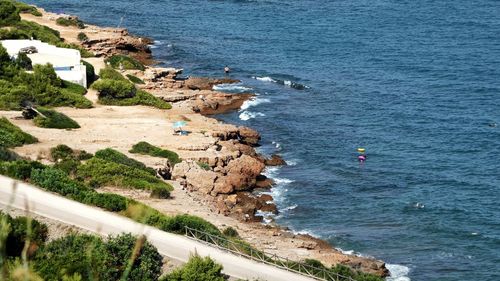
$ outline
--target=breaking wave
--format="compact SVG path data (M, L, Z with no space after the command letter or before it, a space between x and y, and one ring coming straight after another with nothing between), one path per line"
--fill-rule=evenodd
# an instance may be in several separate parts
M278 84L282 85L295 89L300 90L309 89L310 87L306 85L293 81L289 80L285 80L277 79L266 76L262 77L254 76L252 78L257 80L265 82L269 82Z
M241 83L238 83L234 84L221 84L215 85L211 88L214 89L212 90L225 92L240 93L248 92L254 89L251 89L253 88L243 86Z
M270 103L271 101L268 99L264 98L260 98L256 97L258 98L253 98L244 102L240 109L240 111L242 111L246 110L251 107L256 106L260 104L266 103Z
M247 121L254 118L259 117L263 117L266 115L260 112L256 112L244 111L239 115L239 119L243 121Z

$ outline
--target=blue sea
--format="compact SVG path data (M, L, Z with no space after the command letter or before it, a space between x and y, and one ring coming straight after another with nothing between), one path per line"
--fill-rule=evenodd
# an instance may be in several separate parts
M277 182L272 192L282 212L275 220L295 231L324 238L340 249L385 260L393 274L392 280L462 280L495 281L500 279L500 124L500 92L500 2L495 0L424 0L420 1L394 0L295 0L291 1L263 0L118 1L112 0L36 0L31 2L53 11L79 15L85 22L116 27L121 24L132 32L154 38L153 55L164 65L185 68L185 75L222 76L225 64L233 70L230 76L243 81L238 86L222 86L223 90L236 92L249 90L257 94L256 99L246 103L240 111L218 116L222 120L255 128L263 134L261 153L280 153L290 165L266 170ZM356 160L358 147L365 147L368 158L363 165Z

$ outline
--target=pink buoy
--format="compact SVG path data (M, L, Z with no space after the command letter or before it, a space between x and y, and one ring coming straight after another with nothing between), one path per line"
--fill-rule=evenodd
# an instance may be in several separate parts
M359 155L358 158L359 161L362 162L366 161L366 156L364 155Z

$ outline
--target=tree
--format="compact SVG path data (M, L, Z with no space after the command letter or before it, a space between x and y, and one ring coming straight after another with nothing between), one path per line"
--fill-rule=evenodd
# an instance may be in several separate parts
M7 65L11 63L11 58L7 51L3 46L4 45L0 44L0 68L2 68Z
M19 53L16 59L15 60L15 64L19 67L26 70L32 70L33 68L31 59L25 53L19 52Z
M3 26L7 26L12 25L20 21L19 11L18 10L15 6L12 1L9 1L4 0L0 1L0 27Z

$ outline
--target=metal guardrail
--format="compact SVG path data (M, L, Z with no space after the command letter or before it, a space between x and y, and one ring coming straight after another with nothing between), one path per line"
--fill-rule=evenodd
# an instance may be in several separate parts
M325 268L320 268L300 262L293 261L280 256L255 249L248 244L242 242L234 241L185 226L185 235L190 238L232 253L255 261L264 263L318 280L337 281L356 281L349 276L345 276L332 272Z

